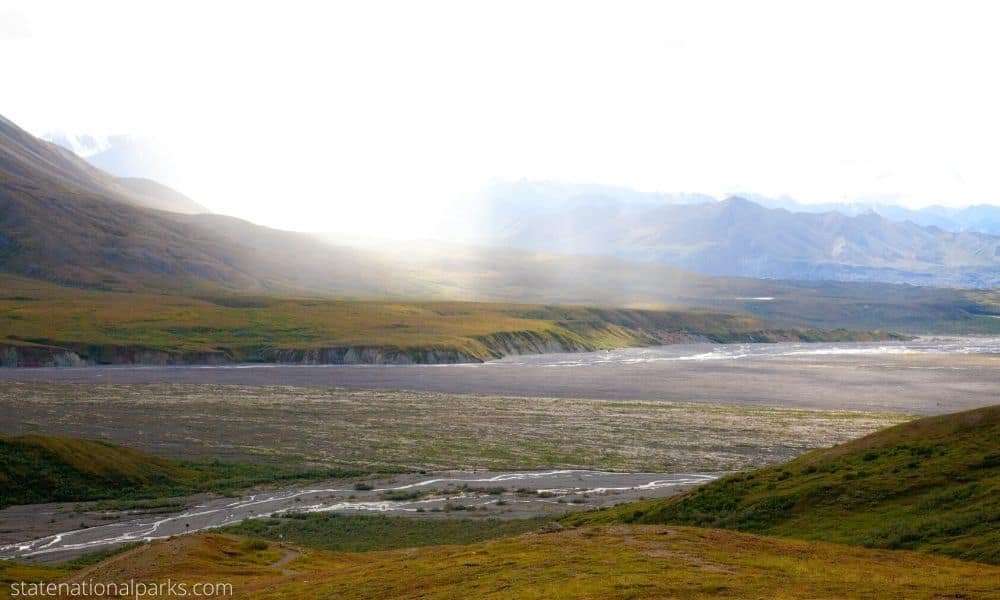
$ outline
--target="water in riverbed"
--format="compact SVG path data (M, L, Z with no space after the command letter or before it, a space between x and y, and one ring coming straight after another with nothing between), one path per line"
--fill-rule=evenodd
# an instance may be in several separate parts
M52 535L0 545L0 559L21 558L62 559L125 543L154 540L237 523L247 519L274 515L289 511L302 512L330 512L447 518L520 518L600 507L644 497L664 497L714 479L719 474L703 473L624 473L582 470L552 470L516 472L453 472L435 476L401 475L389 480L374 481L360 489L345 481L254 493L240 498L213 498L173 514L124 518L119 522L79 529L55 530ZM0 512L6 526L33 530L40 525L32 521L49 521L51 511L74 511L79 505L70 503L27 507L12 507ZM413 497L394 500L386 493L411 492ZM448 510L449 506L463 506L461 511Z

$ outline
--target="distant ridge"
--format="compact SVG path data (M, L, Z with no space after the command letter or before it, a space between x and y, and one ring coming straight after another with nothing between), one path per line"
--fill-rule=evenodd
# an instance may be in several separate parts
M136 136L122 135L99 136L86 134L78 134L57 130L45 133L42 138L72 151L94 167L120 178L131 178L150 179L169 186L173 185L177 170L173 158L154 140ZM203 209L195 212L208 212Z
M934 227L953 232L977 232L995 236L1000 235L1000 205L980 204L960 207L930 206L919 208L908 208L904 206L874 202L805 204L786 197L774 198L761 195L742 194L747 198L769 208L784 208L793 212L808 212L812 213L837 212L849 216L855 216L870 211L890 220L900 222L909 222L926 227Z
M467 211L465 228L486 244L527 250L616 257L665 264L712 275L812 281L823 280L878 282L981 288L1000 286L1000 238L982 233L946 231L909 222L892 221L870 210L851 217L837 212L791 212L782 208L768 208L739 196L718 202L693 195L675 196L642 193L615 188L522 182L489 188ZM513 207L530 206L525 212Z
M72 286L100 289L130 290L143 289L189 291L210 287L247 291L288 291L320 289L347 294L379 294L390 277L387 267L364 252L334 247L302 234L273 230L227 216L203 214L204 208L171 189L151 180L112 177L60 146L40 140L0 116L0 271Z
M95 167L69 150L59 145L36 138L0 115L0 174L6 179L22 179L56 182L87 192L98 194L107 199L137 206L188 214L207 213L208 209L183 195L159 183L140 179L115 177Z

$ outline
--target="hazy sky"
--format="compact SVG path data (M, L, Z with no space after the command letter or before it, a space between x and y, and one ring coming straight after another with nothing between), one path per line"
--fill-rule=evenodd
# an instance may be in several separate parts
M650 191L786 193L802 201L893 200L910 205L1000 203L1000 42L997 3L935 2L469 2L135 2L0 2L0 112L38 135L60 127L78 133L147 135L181 159L178 188L214 210L285 228L335 230L381 227L387 234L417 228L449 203L459 201L491 179L533 178L617 184Z

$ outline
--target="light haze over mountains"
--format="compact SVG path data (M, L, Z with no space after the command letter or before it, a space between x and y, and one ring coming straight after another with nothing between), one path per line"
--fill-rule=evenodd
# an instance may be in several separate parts
M668 265L712 275L795 280L860 281L989 288L1000 282L1000 208L988 205L959 208L933 207L915 209L883 204L808 204L789 199L747 194L721 199L698 193L646 193L623 187L524 180L492 184L453 213L443 214L437 237L444 241L564 255L601 256ZM167 171L166 162L148 143L123 136L108 137L52 135L53 141L84 154L87 161L117 175L133 176ZM205 208L186 203L186 212L205 212Z
M1000 208L988 206L949 210L936 207L917 212L896 207L812 206L781 200L735 196L719 201L707 195L642 193L616 187L524 181L490 186L448 229L469 233L468 239L497 246L572 254L615 256L630 260L662 263L710 274L774 279L864 281L990 288L1000 279L1000 238L989 234L1000 220Z
M991 309L964 290L848 281L798 281L706 275L671 265L667 259L709 260L729 252L773 253L775 266L796 265L787 257L806 250L820 264L823 245L798 243L800 220L822 230L826 217L769 210L744 200L713 202L702 196L639 195L623 188L525 183L496 187L492 202L488 194L468 204L470 210L454 215L456 230L476 242L393 241L272 229L225 215L197 213L186 198L159 184L152 184L158 195L141 194L129 180L105 173L61 147L31 136L8 120L0 121L0 274L79 288L195 294L231 293L321 295L362 298L441 299L632 307L695 307L748 313L776 322L811 327L909 328L930 323L993 323ZM970 272L983 279L993 275L990 256L970 256L970 243L995 244L998 239L980 234L949 234L880 220L840 254L853 260L872 260L861 241L881 251L884 261L907 242L897 234L914 230L929 247L942 249L955 265L968 260ZM763 244L753 226L741 226L742 214L767 222L776 218L787 230ZM913 279L944 279L937 262L914 262L924 270ZM571 253L535 250L571 241L580 245ZM850 232L859 220L837 215L831 220ZM892 266L870 270L876 276L900 276ZM670 239L681 255L656 254ZM609 247L619 234L630 244ZM831 263L841 274L850 273L848 265ZM636 224L653 232L637 235ZM635 255L628 259L600 253ZM594 235L579 235L592 226ZM491 219L475 222L485 212ZM671 220L651 217L672 214Z

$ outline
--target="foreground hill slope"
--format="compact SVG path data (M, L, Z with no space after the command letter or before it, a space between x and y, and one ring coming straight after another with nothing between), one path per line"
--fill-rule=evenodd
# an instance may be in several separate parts
M568 598L826 598L998 599L999 567L908 552L882 551L823 543L762 537L720 530L657 526L615 526L550 533L533 534L462 546L444 546L378 552L338 553L273 544L236 536L205 534L185 536L136 548L69 577L66 581L138 581L229 582L235 598L365 599L400 598ZM34 567L29 581L65 579L65 569ZM0 577L13 581L32 567L0 564Z
M732 475L677 497L629 505L568 518L569 523L584 524L617 522L686 524L885 548L922 550L972 560L1000 563L1000 405L970 411L919 419L829 449L814 451L782 466Z
M136 450L101 442L44 435L26 435L22 436L0 436L0 506L64 500L82 500L106 496L109 489L122 490L136 490L149 486L173 486L196 477L196 471L171 461L152 456Z
M104 499L151 498L180 495L209 490L222 492L245 488L266 481L297 479L315 479L342 476L349 473L332 469L299 469L222 462L198 463L181 462L152 455L132 448L100 441L41 434L24 435L0 435L0 508L11 505Z

